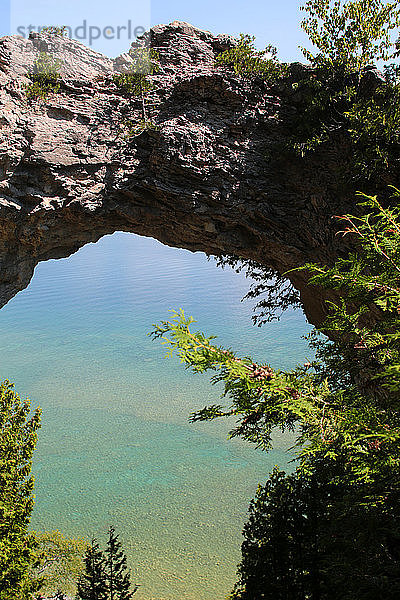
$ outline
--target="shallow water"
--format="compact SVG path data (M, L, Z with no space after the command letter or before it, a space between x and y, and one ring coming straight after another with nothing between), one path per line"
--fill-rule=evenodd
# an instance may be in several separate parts
M15 382L17 391L43 408L43 422L34 464L37 498L32 525L35 529L59 529L68 535L96 536L103 542L108 525L113 524L121 534L135 581L141 585L136 600L222 600L231 589L240 555L241 532L249 502L259 482L265 481L274 464L287 465L289 440L278 435L274 451L265 454L240 441L226 441L227 423L188 425L187 416L192 410L217 401L220 390L211 387L207 376L194 376L183 369L176 359L165 360L163 347L146 336L153 323L168 317L168 309L182 307L198 321L196 328L217 335L221 344L276 366L288 368L310 355L302 336L310 329L300 311L287 313L280 322L257 328L251 324L252 302L240 303L251 282L230 269L220 270L202 254L166 247L152 239L118 233L86 246L68 259L39 264L29 288L16 296L0 313L0 376Z

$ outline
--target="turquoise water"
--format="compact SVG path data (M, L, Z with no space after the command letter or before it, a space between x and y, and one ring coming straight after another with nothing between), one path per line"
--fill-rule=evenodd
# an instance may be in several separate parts
M306 343L300 337L310 329L300 312L287 313L280 323L272 323L260 329L251 325L251 302L240 303L251 282L230 269L220 270L202 254L166 247L152 239L118 233L86 246L70 258L40 264L29 287L15 297L0 313L0 376L14 381L18 392L43 408L43 422L34 465L37 499L32 524L35 529L59 529L68 535L96 536L102 541L110 523L121 533L135 581L141 585L136 600L222 600L232 587L240 554L241 532L250 498L275 464L286 465L289 440L278 436L275 449L267 455L240 441L226 441L227 423L189 425L187 417L190 412L218 399L219 390L210 386L207 376L194 376L183 369L176 360L165 360L163 347L146 336L152 324L168 317L168 309L182 307L198 320L197 328L218 336L218 342L239 352L281 367L291 367L309 355Z

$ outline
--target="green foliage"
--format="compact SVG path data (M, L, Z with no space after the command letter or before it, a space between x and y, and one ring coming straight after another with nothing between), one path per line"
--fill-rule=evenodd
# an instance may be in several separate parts
M240 358L231 350L215 345L213 339L200 332L191 332L192 317L186 318L182 310L174 313L172 319L155 326L152 336L160 339L168 348L169 354L176 352L183 363L198 374L210 370L217 372L211 382L222 382L224 386L223 397L229 400L228 406L218 405L207 407L192 416L192 420L207 420L223 416L235 416L239 423L231 432L231 436L239 435L265 448L270 448L271 428L291 429L297 427L299 456L306 470L308 460L328 446L328 456L335 457L345 448L352 458L348 465L348 476L356 480L372 482L386 463L388 469L400 468L400 457L395 455L400 439L400 432L397 414L397 391L400 387L396 374L400 363L399 336L399 319L400 293L398 284L399 230L398 209L384 209L376 199L365 196L363 205L372 207L372 212L362 217L341 217L350 224L345 231L345 235L354 235L360 238L362 253L339 260L333 269L310 264L303 267L311 273L310 283L340 290L347 299L335 304L331 302L331 316L322 330L337 334L347 341L337 342L336 349L345 359L350 385L347 389L331 388L329 377L315 376L307 363L293 371L272 370L268 365L260 365L247 358ZM385 451L377 456L367 450L376 444ZM372 306L378 318L369 317ZM385 412L382 414L382 395L385 400ZM334 371L331 379L336 380Z
M389 78L386 85L379 86L372 97L365 99L355 97L343 115L347 123L347 128L350 135L352 144L356 152L356 157L358 165L358 171L367 179L370 173L379 173L382 168L387 169L398 163L400 156L400 83L391 83Z
M40 589L42 593L49 595L53 595L61 588L64 593L72 595L76 590L76 581L83 571L84 567L83 556L87 548L87 542L82 539L66 538L60 531L48 531L44 532L34 532L40 559L32 571L32 578L40 583Z
M128 122L126 125L126 135L125 133L126 138L136 137L136 136L141 134L144 131L159 131L159 126L154 123L151 119L140 119L138 123Z
M46 26L41 29L40 32L56 36L66 37L68 33L68 27L66 26L56 26L52 25L50 26Z
M31 474L32 458L37 439L37 432L40 426L40 409L30 416L30 405L28 400L22 401L8 381L4 381L0 386L0 600L29 600L31 592L36 590L37 586L30 578L30 569L36 560L36 546L34 537L27 532L34 503L34 480Z
M340 218L345 227L342 235L351 236L358 247L358 252L337 261L332 269L318 265L307 265L303 268L311 273L310 283L316 285L338 290L344 297L340 302L330 303L330 316L321 331L333 334L341 340L337 346L346 359L347 369L351 370L353 379L362 392L376 402L381 401L383 397L386 405L398 409L398 392L400 388L400 337L400 210L396 202L400 192L393 187L395 202L392 208L384 208L374 196L361 195L364 200L361 205L370 211L359 217L347 215Z
M126 556L122 549L122 545L118 538L113 527L110 527L106 550L105 549L106 557L105 563L106 569L108 594L110 600L130 600L138 589L137 585L131 592L132 585L130 581L130 574L127 568L127 563Z
M146 76L147 75L139 72L130 72L128 73L123 73L117 74L113 76L113 81L117 87L125 93L135 96L140 96L143 94L145 94L153 88L152 82L148 81Z
M107 582L107 578L105 570L105 560L103 552L99 548L97 540L93 538L91 544L87 549L84 557L85 571L79 578L77 586L77 598L83 600L108 600L107 591L108 591Z
M52 93L58 93L60 90L60 69L62 64L60 60L53 57L45 52L40 52L39 57L35 60L33 72L28 75L33 82L26 87L26 95L28 99L37 100L45 100Z
M260 77L268 81L273 81L282 76L285 72L286 67L278 61L276 48L271 45L267 46L265 50L259 51L254 46L255 37L243 34L240 34L240 38L236 42L236 46L223 52L216 57L216 66L225 67L232 70L237 74L246 78Z
M133 60L130 72L115 74L112 81L122 90L129 95L138 96L142 96L148 92L153 88L153 83L147 79L147 75L153 75L159 71L159 55L154 49L148 48L138 48L130 50L129 54Z
M394 63L390 63L392 64L384 65L384 71L385 79L390 85L395 86L399 84L400 82L400 65Z
M122 545L113 527L109 527L108 538L105 554L100 550L99 545L95 539L93 539L91 545L87 548L84 560L85 566L85 572L80 575L77 586L78 588L77 598L83 600L130 600L138 589L138 585L133 588L130 579L130 574L127 568L126 556L122 549Z
M330 70L362 73L362 70L379 60L387 61L399 55L394 37L400 25L400 10L398 2L388 2L380 0L309 0L300 9L308 13L308 17L302 21L302 27L318 52L314 54L309 50L302 48L303 53L313 66Z
M131 121L126 122L128 131L127 138L140 134L143 130L158 129L148 116L147 103L147 94L153 89L154 85L152 81L148 79L148 76L157 73L159 69L159 55L154 49L148 48L138 48L130 50L130 55L133 59L132 70L126 73L120 73L113 76L113 83L122 91L129 96L141 98L142 107L142 119L133 126Z
M159 53L155 49L143 47L141 48L130 48L129 54L133 60L132 71L146 75L150 75L154 74L158 72L160 68L159 59Z
M203 332L191 332L191 325L196 321L191 317L185 318L184 311L173 312L171 321L165 321L155 327L151 335L155 338L160 338L162 343L167 346L169 356L175 351L182 362L196 373L202 373L209 370L217 372L212 379L212 383L222 382L224 386L223 398L231 400L228 406L218 405L207 407L191 416L192 421L213 419L224 416L235 416L240 423L229 433L231 437L239 435L265 449L271 448L271 432L274 427L292 430L301 417L318 419L320 407L316 408L316 416L312 416L315 392L312 379L305 370L301 376L294 372L273 371L268 365L260 365L246 357L240 358L231 350L218 346L213 342L214 336L207 337ZM329 391L322 390L325 396Z
M320 589L320 561L318 555L316 542L325 524L322 520L324 507L320 493L305 476L287 475L276 467L265 487L259 486L255 499L249 505L250 518L243 531L242 558L238 571L239 579L232 594L231 599L250 600L261 598L268 600L301 600L314 597L312 593Z
M346 139L351 151L348 176L352 179L367 181L375 179L382 180L384 173L393 174L397 168L397 162L400 157L400 113L399 109L400 87L399 82L392 75L393 71L387 70L387 80L382 80L368 92L368 70L359 79L357 74L343 74L333 70L329 72L320 70L315 72L310 72L309 76L299 82L291 84L292 89L298 93L301 100L296 106L296 112L291 121L291 138L288 146L297 154L303 156L315 151L321 144L328 143L335 139Z

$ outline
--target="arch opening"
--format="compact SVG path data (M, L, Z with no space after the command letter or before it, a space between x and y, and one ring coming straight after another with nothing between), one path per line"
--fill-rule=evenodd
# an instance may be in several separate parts
M300 337L306 326L300 311L270 326L269 332L251 326L251 306L239 303L250 282L239 274L218 268L203 255L163 246L154 240L120 232L85 247L68 259L41 263L30 286L0 311L0 334L3 342L0 358L3 373L15 382L20 395L29 395L34 405L40 403L45 413L35 463L37 501L32 526L38 529L60 529L68 535L97 535L101 539L111 522L121 531L137 581L142 584L144 594L203 599L225 595L233 584L240 543L240 533L250 497L275 463L286 463L284 438L274 454L267 456L239 442L226 442L226 424L187 425L187 414L218 394L207 379L195 378L171 361L163 361L163 350L145 337L153 322L165 317L168 308L181 305L198 319L199 327L219 335L220 342L282 366L283 356L290 367L306 350Z

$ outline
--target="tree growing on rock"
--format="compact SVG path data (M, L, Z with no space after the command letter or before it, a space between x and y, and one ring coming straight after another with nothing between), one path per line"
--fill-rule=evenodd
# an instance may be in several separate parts
M149 48L132 48L129 53L132 59L132 67L130 71L125 73L120 73L113 76L113 82L125 93L131 98L140 98L141 106L142 118L140 122L135 124L128 120L126 123L130 132L135 136L145 129L156 129L157 127L149 117L148 112L147 97L149 92L153 89L154 85L148 76L157 73L159 69L159 56L156 50Z

